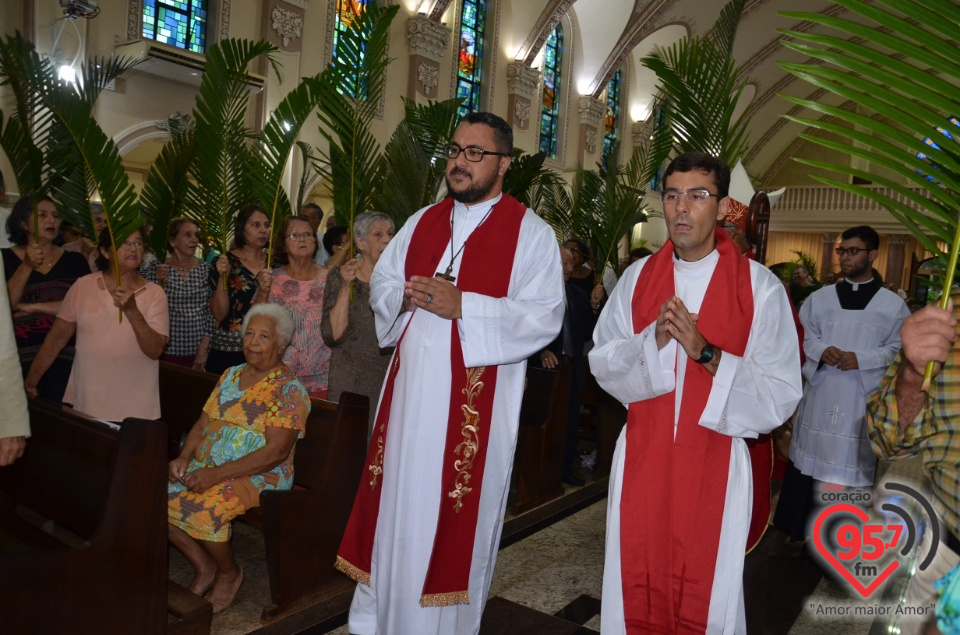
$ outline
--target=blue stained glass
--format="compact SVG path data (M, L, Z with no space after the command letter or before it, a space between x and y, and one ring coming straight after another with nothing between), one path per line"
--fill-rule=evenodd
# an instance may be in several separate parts
M617 141L618 137L620 106L621 70L618 68L608 83L606 93L606 101L607 111L604 122L604 145L603 150L604 156L608 154Z
M207 12L207 0L144 0L142 27L143 37L153 39L198 53L203 53L205 49L205 36Z
M545 153L550 158L557 158L557 147L559 124L560 85L562 76L561 65L563 40L562 27L559 23L545 42L544 49L544 82L540 121L540 151Z
M461 11L460 42L458 55L457 96L465 99L459 110L461 116L474 112L479 111L483 62L484 35L485 31L486 0L463 0Z
M357 18L360 16L369 4L371 0L337 0L333 37L332 54L334 64L338 58L346 54L346 51L340 52L341 34L346 32ZM359 90L361 98L365 97L365 90ZM357 95L348 95L351 97L357 97ZM363 54L361 50L361 61Z
M946 128L938 126L935 130L949 140L954 140L958 139L953 135L960 135L957 131L952 134ZM927 155L922 152L918 152L916 156L920 159L928 161L934 170L941 170L941 166L931 161ZM931 138L924 138L925 145L938 150L943 149ZM956 117L949 117L948 121L957 127L960 127L960 120ZM937 179L928 174L924 178L934 183L940 183ZM920 170L916 170L916 173L920 174L924 173Z

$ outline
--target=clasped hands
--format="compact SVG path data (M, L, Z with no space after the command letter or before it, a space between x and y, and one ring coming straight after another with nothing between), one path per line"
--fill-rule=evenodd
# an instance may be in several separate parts
M857 358L854 352L843 351L833 346L829 346L822 354L820 360L824 363L837 368L842 371L855 370L859 368Z
M675 339L689 357L699 359L701 352L708 342L700 333L696 325L698 314L689 312L678 296L672 296L661 306L656 325L656 338L658 349L662 349L671 339Z
M187 459L178 457L169 463L169 468L168 477L171 482L180 482L191 491L197 493L201 493L206 491L218 483L222 480L216 475L216 468L202 468L187 472L187 468L190 462Z
M447 319L459 319L461 315L462 292L452 283L441 277L434 277L412 276L404 285L404 297L403 310L411 310L414 306L425 310Z

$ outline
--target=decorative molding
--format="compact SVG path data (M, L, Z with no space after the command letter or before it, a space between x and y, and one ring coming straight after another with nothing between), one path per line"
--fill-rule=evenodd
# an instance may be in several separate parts
M430 20L439 23L451 0L437 0L428 16Z
M224 40L229 38L229 32L231 9L231 4L232 0L220 0L220 14L219 18L220 34L218 40Z
M495 1L495 8L494 29L492 41L492 45L489 49L490 70L485 83L487 84L489 88L486 105L486 110L492 110L494 106L497 71L497 66L500 55L499 39L500 33L501 9L503 2L499 1ZM483 89L483 81L480 88ZM489 13L489 4L488 6L488 15Z
M513 61L508 63L506 71L508 94L514 94L525 98L531 100L537 95L541 80L541 72L537 69L532 68L523 62L517 61Z
M904 245L908 243L913 239L912 235L906 234L888 234L886 237L889 245Z
M594 127L595 129L599 128L601 122L606 114L606 104L594 97L589 95L582 95L579 99L579 115L580 123L586 125Z
M654 117L652 112L646 121L638 122L634 122L631 129L633 146L636 148L642 146L647 143L652 133L653 127L653 123Z
M127 27L127 40L131 41L142 37L142 0L129 0L128 4Z
M418 67L417 82L421 93L425 96L429 97L434 95L439 82L439 67L435 65L431 65L426 62L421 61Z
M534 60L549 36L563 17L568 11L574 0L549 0L517 54L517 59L522 61L528 65L532 65Z
M300 13L288 11L275 4L271 12L272 25L272 29L282 41L284 49L289 47L291 40L302 38L303 22L303 17Z
M191 114L182 112L177 110L166 119L156 121L155 124L156 128L165 131L169 132L169 120L174 119L181 120L188 123L192 118Z
M448 54L452 32L452 28L434 22L422 15L412 16L407 21L407 42L408 52L412 55L417 55L438 63Z
M588 127L584 132L585 149L588 154L596 154L597 136L597 130Z
M527 130L529 125L531 106L530 102L522 99L515 100L514 115L517 125L520 130Z
M822 186L790 186L780 199L771 216L770 231L809 232L821 234L825 243L829 232L839 233L852 226L868 224L882 234L903 234L903 225L880 204L871 200L840 189ZM868 189L884 193L914 210L922 210L921 206L895 192L881 186L867 186ZM928 194L918 188L911 188L914 193L926 198ZM769 191L780 188L772 185L759 188Z
M301 9L307 9L309 4L310 0L281 0L286 3L297 7Z

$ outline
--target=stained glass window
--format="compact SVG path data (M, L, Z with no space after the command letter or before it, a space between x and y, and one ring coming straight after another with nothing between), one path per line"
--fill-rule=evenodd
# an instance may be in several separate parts
M343 54L340 45L342 34L346 32L360 16L369 4L370 0L337 0L337 7L333 37L332 56L334 61ZM365 97L365 90L361 90L361 97ZM363 52L358 62L362 62L362 58ZM353 98L357 95L349 95Z
M544 50L543 81L544 81L540 123L540 151L545 153L550 158L557 159L557 144L558 140L562 50L563 44L562 26L558 24L545 43Z
M617 69L607 85L606 94L606 102L607 110L604 123L604 144L603 153L605 157L617 141L618 135L620 108L621 69Z
M460 39L456 96L464 100L459 110L461 117L480 110L480 96L486 10L486 0L463 0L461 16Z
M207 0L144 0L142 22L142 36L160 42L201 54L205 52L207 16Z

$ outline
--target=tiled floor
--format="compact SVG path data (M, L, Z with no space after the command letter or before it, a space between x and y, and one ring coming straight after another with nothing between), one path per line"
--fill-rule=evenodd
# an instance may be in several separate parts
M490 595L548 614L553 615L582 596L601 598L606 500L594 504L500 551ZM853 616L856 606L874 606L880 603L895 604L902 593L907 578L901 577L888 583L887 588L874 594L867 600L822 580L804 604L805 608L788 632L792 635L864 635L887 632L888 621L867 616ZM238 524L235 533L236 550L247 573L247 580L234 606L223 614L215 617L212 631L215 635L251 632L259 627L260 610L269 599L258 530ZM171 556L171 577L182 583L189 582L189 569L177 553ZM918 477L918 464L904 463L887 473L886 478L893 476L910 481ZM591 631L599 632L599 616L594 616L583 626ZM839 606L846 608L844 617L820 615ZM328 631L336 635L347 635L346 626ZM528 635L514 630L512 635Z

